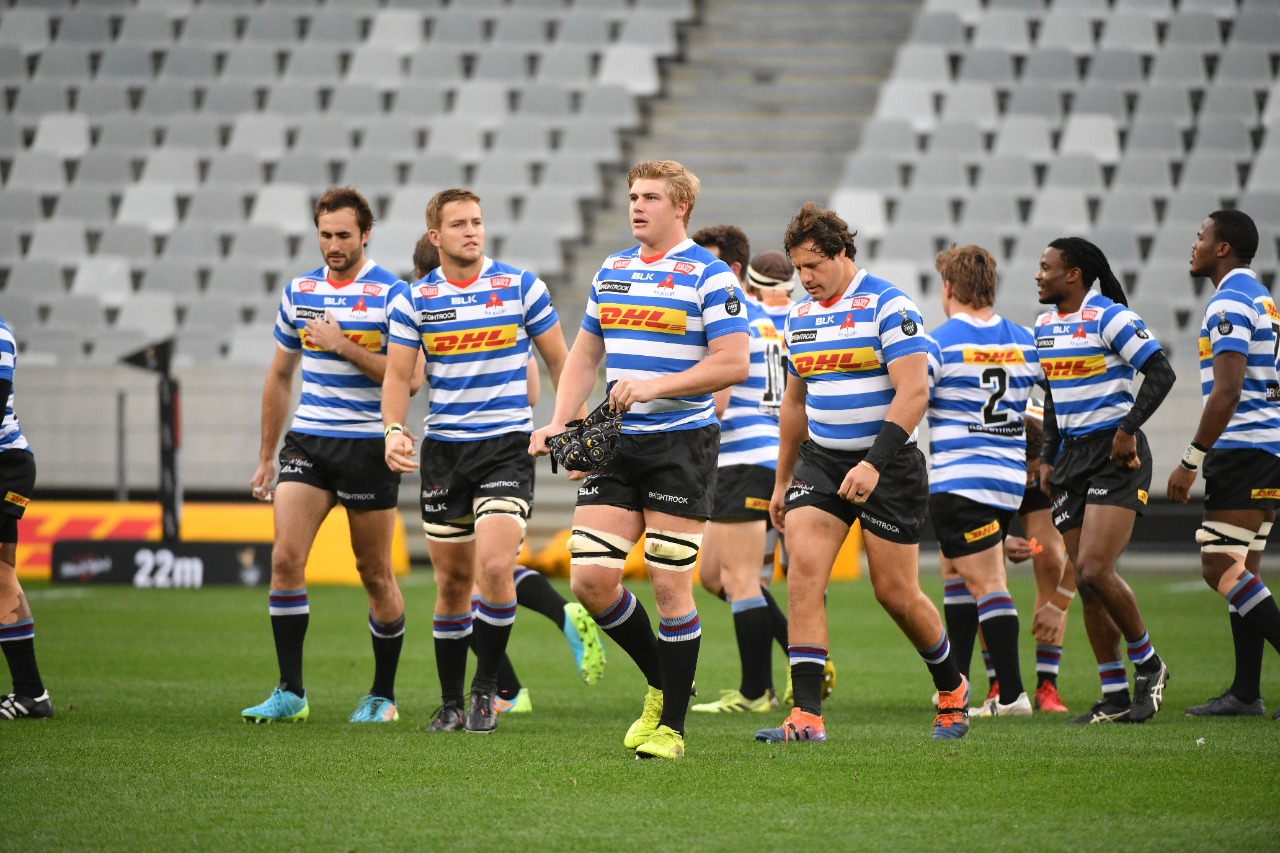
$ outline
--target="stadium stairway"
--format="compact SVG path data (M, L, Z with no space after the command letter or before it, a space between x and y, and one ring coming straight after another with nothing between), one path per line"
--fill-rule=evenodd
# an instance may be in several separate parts
M874 107L878 88L891 69L895 52L908 33L920 3L909 0L869 0L857 3L793 0L782 15L773 0L704 0L699 24L686 30L682 62L668 65L663 95L651 103L647 134L632 140L626 164L649 159L677 159L693 170L703 182L690 229L721 223L738 224L748 234L754 251L779 247L787 223L805 200L826 201L839 181L844 157L855 147L862 122ZM625 200L625 173L610 179L609 205L597 216L591 239L574 251L569 292L557 299L567 316L580 315L582 307L574 305L605 255L631 244Z

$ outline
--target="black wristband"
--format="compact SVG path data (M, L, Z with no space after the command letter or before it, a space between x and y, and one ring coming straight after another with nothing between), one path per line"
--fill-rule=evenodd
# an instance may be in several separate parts
M877 472L882 473L897 452L910 438L909 433L896 423L885 420L872 446L865 456L865 461L875 468Z

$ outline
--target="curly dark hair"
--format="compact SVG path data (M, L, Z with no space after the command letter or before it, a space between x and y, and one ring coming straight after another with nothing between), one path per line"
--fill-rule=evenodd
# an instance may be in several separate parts
M739 227L731 225L717 225L703 228L691 235L691 239L700 246L707 248L716 247L719 258L731 267L736 261L739 265L743 276L750 261L750 251L748 237Z
M835 258L843 250L851 261L856 257L855 232L851 232L847 223L835 211L822 209L816 202L806 202L788 225L784 239L784 247L788 255L794 249L811 242L815 250L829 258Z

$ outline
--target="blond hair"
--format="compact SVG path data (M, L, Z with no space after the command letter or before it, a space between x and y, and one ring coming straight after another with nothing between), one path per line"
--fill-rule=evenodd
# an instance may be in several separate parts
M951 283L953 297L962 304L974 308L986 308L994 305L996 282L996 262L993 256L985 249L976 245L957 246L953 243L949 248L938 253L935 260L937 270L943 279Z
M687 209L683 218L684 226L688 226L700 186L699 178L681 164L671 160L645 161L635 164L628 173L628 189L632 187L637 180L646 179L661 179L666 181L667 195L673 206L687 203Z
M439 230L441 226L444 207L449 203L471 201L480 204L480 197L469 189L452 188L437 192L430 200L426 208L426 222L429 229Z

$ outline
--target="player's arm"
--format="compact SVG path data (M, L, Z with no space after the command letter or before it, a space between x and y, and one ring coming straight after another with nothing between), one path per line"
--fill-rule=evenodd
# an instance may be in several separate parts
M580 328L573 345L565 359L556 388L555 408L551 423L531 434L529 451L532 456L547 454L546 438L564 431L564 425L582 411L598 377L599 369L605 358L605 347L602 337Z
M415 374L420 385L422 372L421 366L422 349L392 340L388 345L382 387L381 411L385 437L384 458L390 470L405 473L418 469L418 464L411 459L416 455L413 438L403 426L408 414L409 399Z
M545 331L532 339L533 343L547 368L554 389L559 393L560 381L569 353L560 324L557 322ZM581 418L586 416L585 400L570 418ZM536 364L531 363L531 374L536 374ZM531 394L531 405L534 400Z
M800 443L808 436L807 417L805 409L806 381L791 374L785 386L779 410L779 445L777 465L775 471L775 485L770 504L771 521L780 532L784 532L784 515L785 493L792 480Z
M272 497L271 485L276 475L276 451L287 417L291 398L293 377L302 353L278 345L265 380L262 399L261 429L259 462L251 481L253 497L263 501L270 501Z
M717 418L723 420L724 413L727 409L733 385L725 388L715 391L713 395L713 401L715 412Z
M1240 400L1247 363L1247 355L1236 351L1223 351L1214 356L1212 363L1213 386L1205 402L1195 435L1183 458L1170 474L1167 485L1167 493L1170 500L1183 503L1189 501L1189 491L1205 453L1218 439L1226 428Z
M925 352L914 352L899 357L888 363L887 370L895 394L886 411L884 423L863 460L848 472L837 494L856 503L864 502L878 484L881 474L899 450L909 439L928 406L929 386L927 356Z
M1136 434L1142 425L1155 413L1176 381L1176 375L1164 352L1157 350L1148 357L1138 369L1145 377L1134 404L1119 426L1113 441L1111 459L1116 465L1139 468Z
M1051 387L1046 381L1044 395L1042 423L1042 441L1040 459L1040 490L1047 496L1052 497L1049 482L1052 472L1062 441L1058 426L1054 409Z
M324 321L312 319L306 322L305 329L308 344L323 351L331 353L348 361L370 379L381 385L385 374L387 358L384 354L372 351L350 340L344 333L341 326L334 318L331 312L326 311Z
M540 373L537 367L536 360L531 356L526 365L526 380L527 394L530 406L536 405L540 397L541 386L540 385Z
M611 389L610 397L615 409L629 410L633 404L650 402L656 399L674 398L707 394L745 381L750 373L749 335L746 331L726 333L708 342L709 355L697 364L683 371L642 380L634 379L619 380Z

